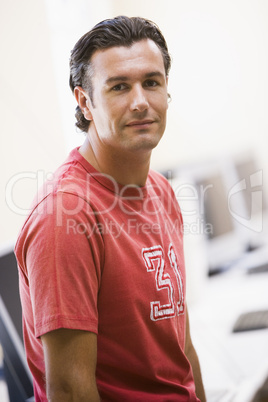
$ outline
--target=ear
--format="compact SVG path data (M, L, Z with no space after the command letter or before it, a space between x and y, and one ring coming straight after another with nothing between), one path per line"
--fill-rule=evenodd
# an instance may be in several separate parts
M92 106L89 96L83 89L82 87L78 86L77 85L74 89L74 95L79 106L85 118L86 119L90 121L93 119L92 116L91 110Z
M167 98L168 106L171 101L171 96L169 92L167 92L167 96L168 100ZM166 76L166 79L167 91L168 89L169 76Z

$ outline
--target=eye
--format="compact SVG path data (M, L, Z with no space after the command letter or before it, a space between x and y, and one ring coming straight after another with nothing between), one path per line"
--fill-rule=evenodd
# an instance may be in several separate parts
M159 85L159 84L156 80L148 79L147 81L146 79L144 86L147 87L155 87Z
M122 83L116 85L111 89L114 91L122 91L127 88L127 85Z

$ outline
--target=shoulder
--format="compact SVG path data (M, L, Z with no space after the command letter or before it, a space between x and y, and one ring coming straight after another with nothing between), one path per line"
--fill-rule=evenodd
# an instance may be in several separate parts
M66 211L71 209L75 211L77 204L79 208L86 205L86 201L88 197L87 192L88 188L86 185L90 172L84 167L79 158L80 155L77 149L74 149L69 155L67 159L54 171L56 172L50 174L46 181L41 184L33 200L25 221L26 224L29 219L38 216L42 216L48 214L53 215L54 210L56 213L56 207L66 209Z
M79 159L73 156L74 152L73 150L66 160L49 178L40 188L33 201L23 225L18 235L16 246L16 250L19 244L24 243L26 239L32 238L38 234L42 233L45 235L56 231L64 233L67 225L76 221L94 224L95 218L88 195L88 188L85 184L87 181L89 173L85 167L80 163Z
M167 178L164 175L157 171L150 169L148 177L151 182L153 182L157 183L157 184L167 188L170 187L171 187L169 182Z
M150 178L149 179L148 183L154 190L161 199L162 202L164 206L170 210L170 208L172 209L174 213L179 215L179 216L182 221L182 216L181 211L177 197L173 187L171 183L165 176L158 172L153 170L150 170L148 178Z
M157 188L160 192L165 194L165 197L174 199L174 202L176 199L175 194L172 186L168 179L165 176L158 172L153 170L150 170L148 177L148 185L152 187Z

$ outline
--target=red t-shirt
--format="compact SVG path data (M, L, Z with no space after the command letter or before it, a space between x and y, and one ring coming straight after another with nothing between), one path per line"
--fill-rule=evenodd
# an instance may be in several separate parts
M184 353L185 337L185 272L183 250L181 213L171 187L163 177L155 172L150 171L145 187L122 187L110 177L99 174L75 149L53 177L39 193L32 210L22 229L16 245L15 252L18 259L26 354L29 366L33 375L36 401L46 401L44 378L45 369L43 352L40 336L50 331L60 328L79 329L98 333L98 346L96 376L98 388L102 401L182 401L197 401L191 366Z

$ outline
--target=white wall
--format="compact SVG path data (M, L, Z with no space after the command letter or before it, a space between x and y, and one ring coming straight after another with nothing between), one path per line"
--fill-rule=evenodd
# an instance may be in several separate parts
M55 0L14 0L10 2L1 2L0 9L1 62L0 69L1 94L0 105L1 111L0 128L1 132L0 165L1 169L0 186L1 190L0 209L0 250L14 244L20 228L23 223L32 200L38 188L46 178L65 158L71 148L82 143L84 136L76 132L74 115L75 103L68 85L68 67L70 51L78 38L98 21L110 16L108 2L102 1L102 7L92 6L93 2L82 0L71 1Z
M78 131L75 126L75 119L74 115L76 106L76 102L69 87L69 59L71 50L79 38L101 20L111 17L112 11L112 2L108 0L102 0L97 3L92 0L72 0L68 1L60 0L43 0L46 6L47 14L47 20L49 25L51 50L53 54L53 63L57 89L60 102L60 107L61 119L63 126L66 146L66 150L70 150L82 143L84 139L84 134Z
M0 50L1 56L0 73L1 91L0 108L1 112L0 127L1 146L0 151L0 165L1 171L0 184L1 188L0 211L1 228L0 233L0 247L8 243L13 242L21 225L25 218L23 214L28 207L37 189L37 170L39 170L39 179L50 171L53 171L65 153L63 141L63 131L59 113L58 95L55 86L55 78L52 66L52 58L49 40L49 33L44 4L42 0L13 0L9 2L1 2L0 21ZM5 189L8 185L7 202L5 198Z
M268 143L267 139L268 125L267 111L268 107L268 2L264 0L170 0L163 1L143 0L131 1L115 0L115 14L140 15L153 20L160 26L167 40L173 61L170 77L169 88L172 98L166 135L153 157L153 167L163 168L196 159L204 159L226 153L234 154L246 150L255 152L261 166L268 172L268 164L265 147Z

